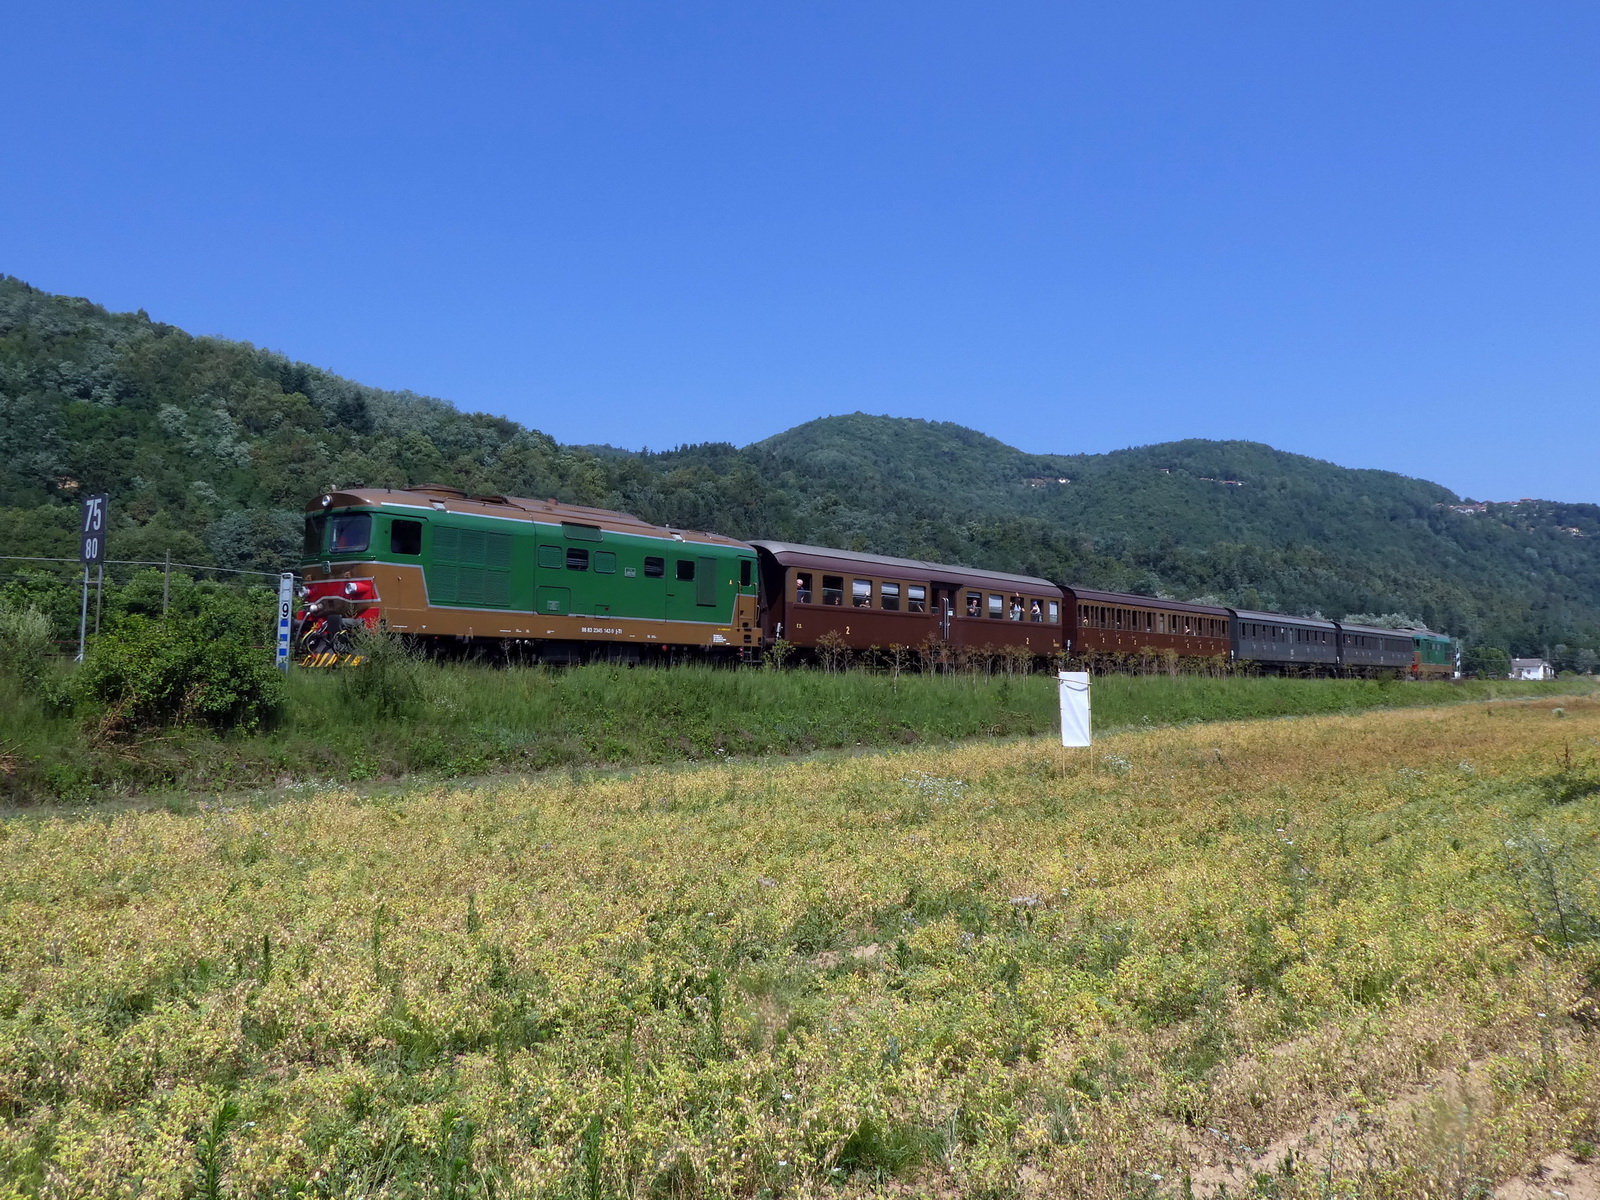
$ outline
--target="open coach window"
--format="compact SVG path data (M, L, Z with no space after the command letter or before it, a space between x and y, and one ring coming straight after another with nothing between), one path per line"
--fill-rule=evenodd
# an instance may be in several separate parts
M795 576L795 599L797 603L805 604L812 602L812 595L813 577L811 572L797 572Z
M421 521L403 520L393 520L391 524L390 537L390 551L395 554L412 556L421 554L422 548L422 525Z
M330 553L345 553L365 551L369 546L372 520L371 513L335 515L331 520L331 538Z
M824 605L842 606L844 594L843 587L843 576L837 576L823 575L822 580L822 597Z

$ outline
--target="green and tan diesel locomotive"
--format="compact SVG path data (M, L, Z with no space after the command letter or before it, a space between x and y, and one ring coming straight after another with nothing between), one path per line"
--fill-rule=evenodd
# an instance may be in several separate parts
M598 657L624 662L690 656L731 657L758 644L756 556L749 546L721 535L655 526L618 512L496 495L471 496L457 489L430 484L405 490L355 488L325 493L308 507L303 551L304 609L300 650L307 662L330 661L347 649L351 625L378 623L440 651L474 650L547 662L575 662Z

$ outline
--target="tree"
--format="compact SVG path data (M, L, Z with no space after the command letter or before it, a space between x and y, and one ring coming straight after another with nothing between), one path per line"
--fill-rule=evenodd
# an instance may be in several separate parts
M1510 674L1510 655L1504 648L1479 644L1469 647L1463 655L1463 669L1465 674L1471 677L1483 679L1506 679Z

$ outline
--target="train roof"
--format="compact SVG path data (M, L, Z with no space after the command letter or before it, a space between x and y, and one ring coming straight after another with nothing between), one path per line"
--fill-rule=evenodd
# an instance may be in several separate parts
M702 544L711 544L749 549L749 544L720 534L654 525L631 514L550 500L538 500L494 494L474 495L443 485L427 485L408 489L388 489L356 487L332 490L309 501L305 510L308 514L353 506L379 506L423 509L506 520L589 525L613 532Z
M1396 629L1338 622L1340 629L1347 632L1395 637L1411 638L1415 631L1411 629Z
M1160 609L1167 611L1187 612L1226 617L1230 615L1230 610L1222 607L1202 605L1136 594L1120 593L1063 585L1062 590L1074 596L1079 601L1135 607Z
M1230 609L1234 616L1247 621L1279 623L1328 630L1335 628L1335 622L1326 619L1301 617L1261 611Z
M819 570L832 568L847 569L850 564L877 574L907 575L978 587L1003 586L1009 590L1033 592L1060 592L1058 585L1042 578L943 564L930 561L860 553L839 549L768 540L756 540L751 544L772 554L775 559L786 566L808 566Z

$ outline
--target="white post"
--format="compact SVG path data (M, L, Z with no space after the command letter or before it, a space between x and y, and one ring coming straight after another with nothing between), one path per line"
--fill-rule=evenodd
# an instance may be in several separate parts
M294 576L291 572L280 573L277 620L276 665L279 670L287 673L290 665L290 649L294 594Z
M1063 747L1076 747L1085 748L1091 746L1091 732L1090 677L1087 672L1058 672L1061 726L1061 743Z
M90 579L89 567L87 563L83 566L83 573L80 616L80 632L78 652L75 661L83 663L85 656L88 602Z

